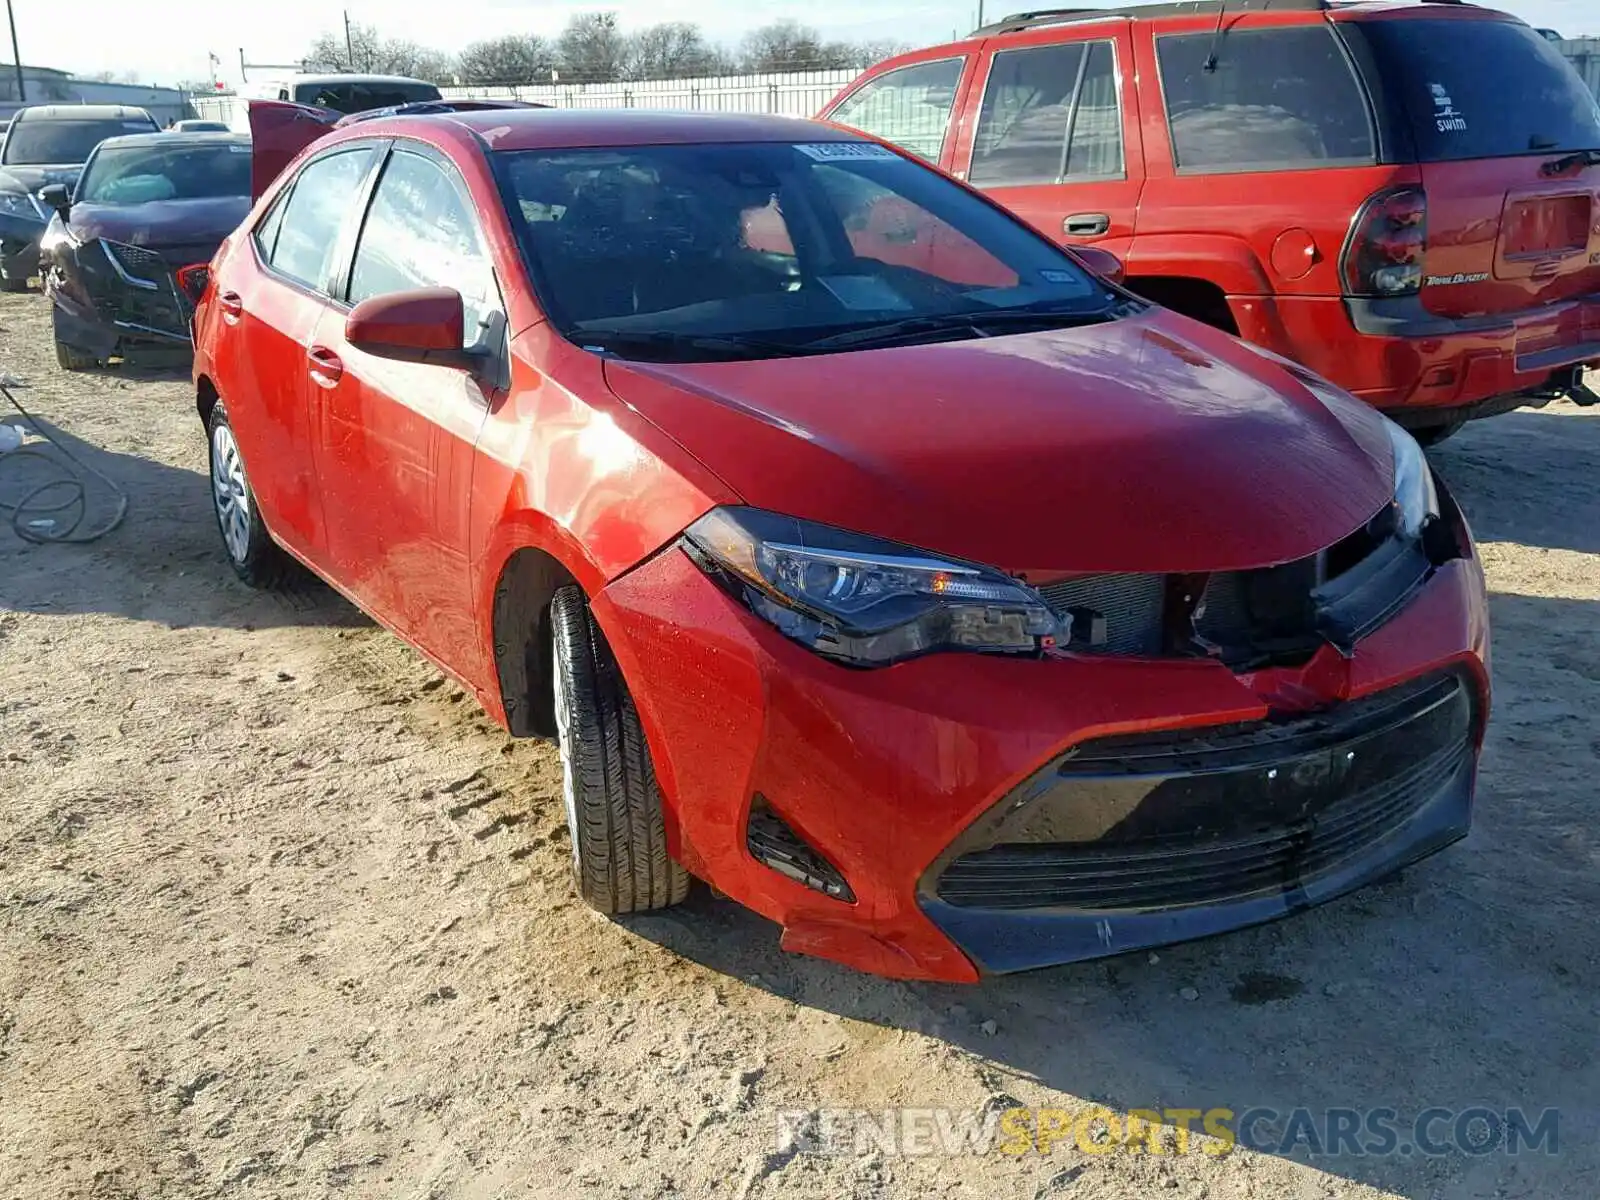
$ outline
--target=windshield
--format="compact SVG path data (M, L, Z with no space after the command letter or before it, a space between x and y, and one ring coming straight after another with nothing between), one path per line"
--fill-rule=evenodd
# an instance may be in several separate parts
M825 348L818 343L882 330L899 343L950 336L982 336L994 322L1104 319L1126 301L1052 244L935 171L873 144L836 142L684 145L505 152L495 155L520 240L545 309L562 333L579 344L636 358L757 357Z
M153 122L137 118L100 120L64 119L24 119L14 121L6 133L2 162L12 165L82 164L101 141L130 133L149 132L156 128Z
M92 158L78 184L74 202L116 205L156 201L248 197L251 193L251 156L248 142L217 142L185 145L155 144L144 146L126 145L100 149Z
M318 84L300 84L295 89L294 100L299 103L312 105L345 114L350 114L403 104L440 99L441 95L437 87L429 83L349 82L327 82Z
M1600 104L1562 53L1534 28L1502 20L1366 20L1359 25L1369 42L1386 85L1399 94L1422 162L1600 149Z

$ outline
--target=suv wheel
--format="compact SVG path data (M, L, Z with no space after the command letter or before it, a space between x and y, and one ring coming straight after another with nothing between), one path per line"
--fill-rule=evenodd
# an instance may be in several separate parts
M219 400L213 407L208 421L212 499L219 529L230 564L241 580L254 588L269 589L281 586L295 570L295 563L271 538L263 522L223 403Z
M1420 446L1427 447L1437 445L1461 430L1467 423L1465 419L1461 419L1441 424L1415 428L1409 431Z
M660 794L637 712L620 671L579 587L569 586L557 592L551 604L554 711L564 778L564 799L573 852L572 867L578 892L585 902L607 915L662 909L685 899L690 883L688 873L668 856Z

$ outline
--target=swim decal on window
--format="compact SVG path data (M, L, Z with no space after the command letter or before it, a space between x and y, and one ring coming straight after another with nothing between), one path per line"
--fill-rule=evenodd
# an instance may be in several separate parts
M1444 86L1436 82L1428 84L1435 108L1435 122L1438 132L1465 132L1468 127L1466 120L1454 107L1450 96Z

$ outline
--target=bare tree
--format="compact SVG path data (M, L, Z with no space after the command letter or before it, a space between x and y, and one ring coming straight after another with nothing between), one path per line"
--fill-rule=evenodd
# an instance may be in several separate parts
M348 72L403 75L435 81L448 81L454 73L454 63L448 55L406 40L381 37L375 27L356 24L350 27L348 49L345 37L329 32L318 36L302 60L302 68L308 71Z
M630 35L627 45L626 77L635 80L685 78L711 76L728 72L732 66L727 52L707 41L700 28L690 23L672 22L649 27Z
M861 48L840 42L824 43L815 29L791 20L782 20L753 31L741 43L740 64L743 70L754 73L780 72L857 66L862 53Z
M564 82L608 82L622 78L627 65L628 45L614 12L597 12L578 15L572 18L558 40L557 46L561 77Z
M550 82L550 73L557 63L554 48L540 37L529 35L509 35L472 43L462 52L456 70L464 84L521 84Z

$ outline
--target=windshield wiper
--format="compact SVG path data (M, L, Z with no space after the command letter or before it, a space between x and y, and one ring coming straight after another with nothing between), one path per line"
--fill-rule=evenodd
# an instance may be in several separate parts
M1020 308L940 314L906 318L862 327L800 343L799 350L809 352L891 345L906 340L967 330L979 337L992 336L991 327L1009 331L1019 326L1046 328L1055 328L1100 323L1113 315L1109 310L1091 309Z
M1600 150L1590 150L1576 151L1545 163L1541 166L1541 174L1548 176L1559 175L1576 166L1593 166L1600 165Z
M674 352L699 351L726 359L750 359L792 355L796 352L793 346L730 335L695 334L664 330L595 330L573 329L569 335L582 349L606 354L623 348Z

